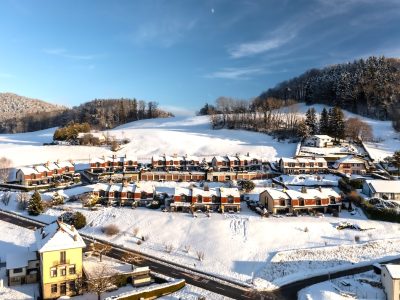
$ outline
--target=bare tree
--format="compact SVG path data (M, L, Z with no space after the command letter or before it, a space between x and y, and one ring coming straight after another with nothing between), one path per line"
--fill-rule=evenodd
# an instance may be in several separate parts
M16 196L17 206L19 210L26 210L28 206L30 198L30 197L29 193L25 192L18 192Z
M143 257L140 256L136 254L130 252L126 252L121 258L124 262L126 262L130 264L140 264L144 261Z
M198 250L196 252L197 257L199 261L203 261L204 259L205 254L204 251Z
M354 141L371 141L373 138L372 129L370 125L363 121L358 118L350 118L346 120L345 127L345 136Z
M4 183L8 181L11 169L13 164L11 160L5 157L1 157L0 160L0 183Z
M101 294L113 288L118 282L118 274L106 265L102 265L97 268L91 272L90 276L86 279L87 288L88 292L96 293L98 300L102 299L101 298Z
M102 260L102 256L105 255L111 251L112 247L112 246L106 244L98 243L92 243L90 246L90 250L92 251L99 256L100 263Z

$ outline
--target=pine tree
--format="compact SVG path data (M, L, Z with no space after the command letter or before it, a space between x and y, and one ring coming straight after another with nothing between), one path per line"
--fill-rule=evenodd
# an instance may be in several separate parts
M301 121L297 127L297 132L298 136L304 139L310 136L310 128L306 125L305 121Z
M312 107L308 109L306 113L306 117L305 124L309 127L310 131L310 134L313 135L317 133L318 127L316 113L316 109L315 111L314 107Z
M392 162L394 166L398 168L398 175L400 175L400 151L395 151L395 153L394 153Z
M319 133L322 134L330 134L328 110L327 112L326 108L323 108L323 109L320 116L319 127Z
M64 202L64 197L61 195L56 191L53 195L52 198L52 205L62 205Z
M36 216L42 213L44 210L42 202L40 193L37 191L36 190L29 201L28 207L28 211L29 215L33 215Z
M329 116L329 131L332 136L337 140L338 139L344 139L345 135L345 127L344 116L343 112L340 108L336 106L336 107L330 109L328 114Z

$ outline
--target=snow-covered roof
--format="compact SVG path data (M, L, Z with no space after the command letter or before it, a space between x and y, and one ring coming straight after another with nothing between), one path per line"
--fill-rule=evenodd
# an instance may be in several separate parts
M170 196L174 195L175 192L175 188L171 187L165 187L161 186L163 187L155 187L155 193L158 194L166 194Z
M352 164L357 163L361 163L365 164L367 162L361 158L355 157L352 155L348 155L336 161L334 165L332 166L335 168L337 168L341 165L339 164L346 163Z
M177 195L182 195L182 194L184 195L191 196L191 189L182 187L175 187L175 190L174 195L179 196Z
M400 181L398 180L366 180L366 182L373 191L379 193L400 193Z
M69 167L72 168L74 167L74 164L72 162L68 161L57 161L56 164L61 168Z
M228 160L231 161L238 161L239 160L238 157L234 156L227 156Z
M26 267L28 266L28 261L36 260L37 259L36 254L33 250L32 252L29 248L26 248L26 251L19 251L11 253L6 254L6 268L7 270Z
M331 139L332 141L333 138L327 135L314 135L311 137L315 137L321 139Z
M240 197L240 193L238 189L236 188L229 188L221 187L220 190L221 197L231 196L236 197Z
M272 199L289 199L289 196L282 190L274 188L266 188L267 193L271 196Z
M214 157L216 161L223 161L228 162L229 161L228 157L224 156L216 156Z
M69 249L74 248L83 248L86 246L82 238L74 227L59 221L57 221L35 231L35 234L37 249L39 253Z
M103 163L105 162L105 158L103 157L96 157L92 159L91 162L92 163Z
M20 170L20 171L25 174L39 174L34 168L30 167L22 167L18 169Z
M192 195L195 196L202 195L200 196L206 197L210 197L214 195L219 197L220 193L219 189L213 188L209 188L208 190L204 190L204 188L196 188L196 187L192 189Z
M400 279L400 265L398 264L388 264L384 265L393 279Z
M185 160L187 161L191 161L191 160L195 161L199 161L199 157L191 155L186 155Z
M284 162L288 162L295 163L298 161L296 159L292 158L283 157L280 159Z
M109 192L113 192L118 191L118 192L122 191L122 184L118 184L119 183L115 184L112 184L110 187Z
M297 199L301 198L312 199L319 198L324 199L332 197L339 198L340 196L337 192L330 188L324 188L318 189L310 188L306 188L306 193L302 193L301 191L293 190L286 190L286 192L292 200L293 199Z
M56 165L56 164L52 162L48 162L46 165L46 167L50 170L57 170L62 167L58 165Z
M49 169L41 165L38 165L34 167L39 173L46 172L50 171L49 170Z
M153 193L154 191L154 184L150 182L143 182L145 181L136 184L136 188L135 192L139 192Z

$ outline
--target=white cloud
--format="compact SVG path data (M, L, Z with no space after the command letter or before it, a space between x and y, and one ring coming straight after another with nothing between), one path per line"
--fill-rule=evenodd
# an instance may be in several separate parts
M206 78L212 78L229 79L240 80L246 79L250 79L251 75L257 75L265 73L265 72L266 71L261 68L251 67L246 67L242 68L224 68L218 71L205 75Z
M233 48L229 51L232 58L239 58L259 54L279 47L287 43L291 40L296 36L294 32L290 34L282 37L275 37L241 44Z
M101 57L101 55L95 54L84 55L80 54L71 54L70 52L63 48L45 48L47 49L43 49L43 52L50 55L58 56L70 59L77 60L92 60Z

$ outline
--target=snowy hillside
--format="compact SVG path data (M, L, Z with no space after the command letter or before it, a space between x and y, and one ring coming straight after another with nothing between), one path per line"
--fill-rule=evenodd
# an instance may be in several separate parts
M117 153L122 154L129 153L137 156L140 161L148 161L153 154L191 154L201 157L225 154L245 153L249 152L271 160L280 156L293 156L297 145L293 143L278 142L268 135L246 131L228 130L212 130L207 117L200 116L198 117L179 117L163 119L156 119L146 120L129 123L111 130L110 135L128 138L132 141ZM0 135L0 150L1 156L6 156L13 160L16 166L45 162L49 160L70 159L87 161L91 158L111 153L108 149L99 147L73 146L42 146L42 142L51 142L55 128L36 132L19 134L6 134Z
M297 145L293 143L280 142L265 134L240 130L212 130L207 116L197 116L193 117L176 117L172 118L143 120L126 124L109 131L110 135L128 138L132 141L117 153L122 155L126 153L136 155L140 161L148 161L155 154L190 154L205 157L217 155L240 153L244 154L248 152L272 160L282 156L293 156ZM75 146L41 146L45 142L51 142L55 128L30 133L14 134L0 134L0 150L1 156L6 156L13 160L16 166L38 163L59 159L63 160L68 159L80 160L87 163L91 158L112 153L108 149L99 147ZM381 139L381 143L366 143L368 150L374 159L382 159L400 148L400 134L394 131L389 121L380 121L358 116L345 111L346 117L358 117L372 126L375 137ZM304 104L296 104L294 109L303 114L309 107ZM314 105L318 113L325 105ZM293 107L286 108L293 111Z

